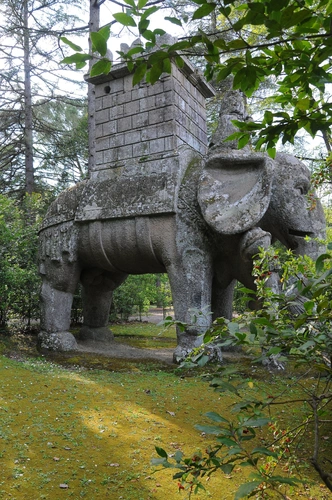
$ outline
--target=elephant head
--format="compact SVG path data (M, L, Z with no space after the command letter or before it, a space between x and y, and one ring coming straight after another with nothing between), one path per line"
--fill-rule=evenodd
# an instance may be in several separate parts
M272 234L272 241L278 240L288 248L299 254L308 254L315 259L323 249L318 242L307 238L325 238L325 219L321 204L314 194L310 192L310 172L304 164L293 156L286 154L277 154L275 161L262 154L225 149L209 155L199 183L198 200L205 221L217 233L225 236L245 233L256 227ZM257 233L260 239L261 233Z

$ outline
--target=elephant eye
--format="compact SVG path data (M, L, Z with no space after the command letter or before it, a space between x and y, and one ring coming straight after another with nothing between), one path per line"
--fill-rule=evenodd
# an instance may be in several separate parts
M308 193L309 189L310 186L308 185L302 184L295 186L296 191L298 191L300 195L306 195Z

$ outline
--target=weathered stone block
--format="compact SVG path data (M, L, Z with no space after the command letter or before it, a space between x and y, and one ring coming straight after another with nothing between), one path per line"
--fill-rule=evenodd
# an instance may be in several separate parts
M142 112L147 111L151 109L155 109L156 106L155 101L155 96L150 96L140 100L140 112Z
M131 115L131 116L140 112L139 101L137 100L135 101L130 101L125 103L124 106L124 110L123 112L124 116Z
M144 112L132 116L132 128L141 128L146 127L149 123L149 118L150 114L148 112Z
M118 120L118 124L117 128L118 132L122 132L127 131L132 129L131 115L126 117L121 118Z
M103 164L104 162L104 158L103 151L97 151L95 154L95 162L97 167Z
M133 145L133 157L136 158L144 156L149 155L150 152L149 147L149 142L140 142Z
M110 145L110 141L109 137L104 137L96 139L95 143L96 151L100 151L102 150L109 149Z
M152 140L149 141L150 149L150 154L158 153L162 153L164 150L164 139L162 138L158 139Z
M133 157L133 154L132 145L126 145L126 146L118 148L118 160L129 159Z
M111 119L107 122L102 124L102 135L106 136L107 135L111 135L116 133L117 131L117 120L111 120ZM96 137L98 137L97 132L96 133Z
M116 119L122 118L124 114L124 105L118 105L110 108L109 112L110 118L111 119L115 120Z
M99 111L96 111L95 116L95 120L96 124L103 123L107 122L109 119L109 110L107 109L103 109Z
M118 148L124 145L125 143L125 133L117 133L110 137L110 148Z
M141 132L141 140L144 141L149 141L157 138L157 126L152 126L154 127L149 126L151 127L144 128Z

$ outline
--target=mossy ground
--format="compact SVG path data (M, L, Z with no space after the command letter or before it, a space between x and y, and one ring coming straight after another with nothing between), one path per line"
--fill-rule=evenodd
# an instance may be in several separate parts
M14 338L0 340L0 373L0 499L5 500L22 499L26 500L45 499L54 500L70 498L95 500L110 499L137 500L185 498L185 493L178 495L176 483L171 479L174 470L165 470L155 473L149 461L156 456L155 446L161 447L172 453L179 449L186 453L204 450L211 440L194 429L196 423L211 423L203 416L206 411L216 411L228 417L235 396L216 393L198 374L177 372L174 368L153 362L144 362L136 360L114 360L92 355L59 357L56 362L39 357L32 338L24 337L18 346ZM331 496L305 460L311 435L299 451L298 473L308 478L308 487L290 492L290 498L327 499ZM217 474L206 484L206 492L193 497L199 500L212 499L225 500L232 499L238 487L244 480L242 468L230 476ZM239 359L235 362L244 376L251 380L264 377L272 390L288 387L289 395L293 389L291 379L262 374L247 361ZM158 338L155 327L133 324L126 327L119 325L121 335L130 338L134 332L142 338ZM294 410L286 407L277 410L280 424L286 428L290 419L294 421L301 416L301 405ZM248 384L248 390L257 391L256 385Z

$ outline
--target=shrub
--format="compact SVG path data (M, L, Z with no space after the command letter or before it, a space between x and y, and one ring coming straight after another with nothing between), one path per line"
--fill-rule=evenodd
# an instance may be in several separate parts
M30 326L31 320L39 318L39 299L40 279L38 273L37 262L38 240L38 229L44 209L44 203L40 195L34 194L25 196L24 200L20 203L0 194L0 323L2 327L6 326L11 318L23 320Z
M271 249L261 252L255 263L257 291L263 305L260 311L242 314L235 322L219 318L205 335L203 348L199 349L185 362L186 366L202 365L206 358L204 347L212 343L222 347L232 345L245 347L246 351L255 355L255 361L282 367L282 363L292 363L296 370L292 385L296 390L296 398L284 391L279 393L265 391L264 381L245 381L225 365L209 371L210 384L219 392L230 391L236 399L233 408L235 419L228 419L212 410L205 415L212 421L213 425L199 425L196 429L216 436L215 445L203 453L194 453L185 457L180 451L171 458L164 449L156 448L159 457L153 460L154 464L178 469L172 478L178 481L179 490L187 489L190 495L204 489L201 479L220 471L229 475L236 466L252 468L250 481L242 484L235 495L235 499L255 496L259 498L276 497L287 498L287 488L292 488L301 482L298 477L292 474L290 465L296 461L296 444L311 431L313 435L313 446L310 461L328 488L332 491L331 462L324 451L324 434L331 429L332 377L332 275L331 256L327 254L321 255L315 264L307 257L295 257L289 252L280 265L282 272L280 293L274 293L266 285L270 276L271 261L274 269L279 258L278 251ZM272 408L298 404L299 398L303 405L302 419L286 429L280 428L273 417ZM272 439L265 435L263 446L250 445L257 435L257 430L268 426ZM287 454L288 474L280 474L281 467L284 463ZM255 384L258 390L252 397L249 390ZM309 376L314 378L314 383L303 383ZM294 279L289 288L289 277Z

